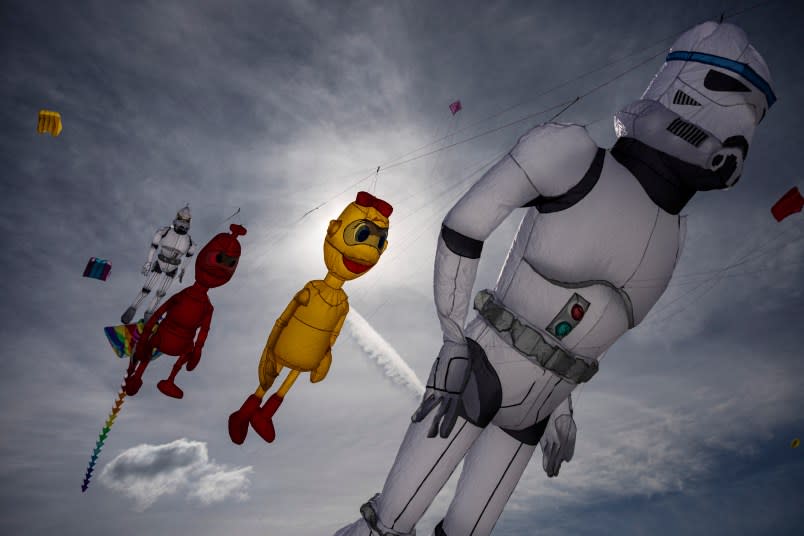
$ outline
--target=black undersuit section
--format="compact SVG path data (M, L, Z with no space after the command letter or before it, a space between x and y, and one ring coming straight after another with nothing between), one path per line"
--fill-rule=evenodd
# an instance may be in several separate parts
M483 245L483 241L478 240L471 238L451 229L445 225L442 224L441 235L449 249L454 253L465 258L476 259L480 257Z
M434 530L434 535L437 536L447 536L447 535L443 528L443 520L438 523Z
M501 429L510 436L524 444L532 446L537 445L545 432L549 417L547 417L527 428L520 430Z
M583 178L572 188L563 194L554 197L540 196L523 205L523 207L534 207L541 213L547 213L558 212L569 208L577 203L582 199L590 192L597 182L600 176L605 158L606 151L599 147L594 158Z
M727 180L734 170L734 166L729 163L716 172L688 163L661 151L655 149L633 138L624 137L618 139L611 151L612 156L635 176L649 197L660 207L667 212L674 215L678 214L697 191L701 191L724 188Z

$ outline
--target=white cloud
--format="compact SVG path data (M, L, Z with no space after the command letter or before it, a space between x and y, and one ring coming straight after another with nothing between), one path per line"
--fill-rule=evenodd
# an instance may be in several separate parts
M216 502L220 502L231 496L239 500L245 500L249 497L245 490L248 486L250 473L252 473L252 467L246 467L230 471L219 469L204 475L199 479L196 487L189 492L189 497L197 499L203 504L208 505Z
M188 490L187 497L206 505L225 500L230 497L241 501L248 497L246 490L249 484L250 466L231 470L209 459L206 443L183 438L161 445L142 444L128 449L116 456L102 471L99 481L107 487L134 499L137 510L141 511L150 507L162 496L175 494Z
M382 366L386 375L397 383L405 387L419 398L425 391L424 386L410 367L398 353L353 307L346 320L348 326L357 343L370 358L376 361L378 365Z

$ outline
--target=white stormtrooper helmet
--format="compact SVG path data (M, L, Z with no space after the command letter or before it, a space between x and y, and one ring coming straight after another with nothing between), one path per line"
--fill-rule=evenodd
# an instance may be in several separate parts
M640 101L631 104L615 115L615 127L618 137L634 138L649 146L707 171L696 178L696 189L705 190L730 187L738 180L756 126L776 99L767 65L740 28L728 23L705 22L684 33L672 46L664 64L648 86Z
M191 219L191 214L189 206L186 206L177 212L176 217L173 222L173 227L176 232L180 234L185 234L189 232Z

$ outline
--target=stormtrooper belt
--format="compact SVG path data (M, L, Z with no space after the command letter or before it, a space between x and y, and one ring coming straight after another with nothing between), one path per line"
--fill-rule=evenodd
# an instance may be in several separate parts
M514 347L531 361L543 368L550 371L567 380L577 384L589 381L598 371L598 365L596 361L589 362L583 359L571 355L561 348L551 344L536 330L521 321L510 311L502 305L494 301L493 294L487 290L482 290L475 296L474 307L485 320L496 330L500 333L510 332L511 339Z
M177 266L180 265L181 261L180 259L163 255L162 253L158 253L157 258L158 256L158 259L166 263Z

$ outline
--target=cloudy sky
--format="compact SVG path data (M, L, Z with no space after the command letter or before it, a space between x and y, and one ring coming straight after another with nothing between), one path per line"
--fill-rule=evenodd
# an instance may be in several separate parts
M610 349L598 376L576 396L577 445L575 458L556 479L546 479L537 453L495 530L495 535L800 534L804 448L791 449L792 439L804 436L803 230L801 213L776 224L768 209L792 185L802 186L801 118L804 9L800 2L752 0L460 2L233 1L39 2L5 0L0 7L0 224L6 272L0 283L0 534L241 534L327 535L357 517L359 505L380 489L417 401L411 381L393 381L379 363L395 350L421 380L441 344L431 296L432 263L440 220L481 171L525 131L558 111L539 113L612 80L564 112L559 120L584 124L604 148L614 143L610 114L642 93L675 34L723 12L745 29L770 66L779 100L758 130L741 182L732 191L698 194L688 206L688 238L675 280L649 318ZM141 394L127 399L104 447L88 493L79 490L94 443L113 404L126 364L114 356L101 329L116 322L138 290L150 238L186 202L193 210L192 238L204 244L237 208L249 234L241 239L244 257L232 282L209 293L217 311L200 366L177 377L186 397L179 401L160 395L154 384L169 373L173 358L161 358L148 369ZM323 384L297 383L276 418L278 439L269 446L252 433L242 447L230 443L225 419L256 386L256 365L270 327L295 291L325 273L320 251L327 223L360 189L371 189L394 205L389 250L375 270L346 286L351 304L377 333L344 331L335 347L333 368ZM514 215L495 232L484 250L477 288L492 286L520 215ZM65 129L58 139L34 133L40 107L61 112ZM112 260L112 275L106 283L80 277L91 255ZM445 511L454 479L418 526L427 535ZM453 118L446 106L459 97L465 109ZM446 151L426 153L477 136Z

